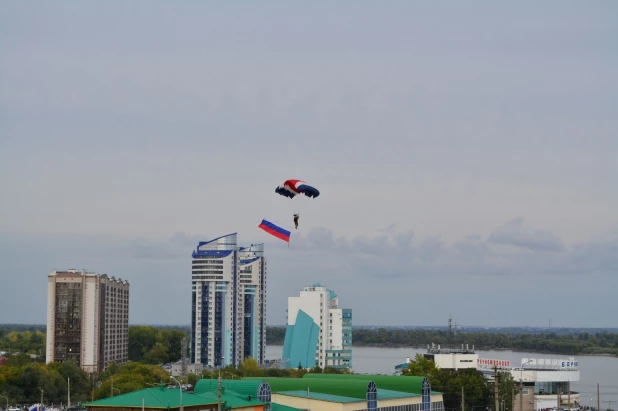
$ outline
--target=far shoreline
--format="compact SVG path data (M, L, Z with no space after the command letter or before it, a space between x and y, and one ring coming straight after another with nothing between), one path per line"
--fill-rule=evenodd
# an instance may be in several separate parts
M546 354L557 355L580 356L605 357L614 358L618 358L618 355L610 353L584 353L574 354L545 351L531 351L508 348L500 348L483 347L479 348L475 348L475 351L510 351L516 353L523 353ZM352 343L352 348L356 347L369 348L401 348L422 349L426 349L426 345L420 346L402 344L356 344ZM283 342L267 343L266 346L283 346Z

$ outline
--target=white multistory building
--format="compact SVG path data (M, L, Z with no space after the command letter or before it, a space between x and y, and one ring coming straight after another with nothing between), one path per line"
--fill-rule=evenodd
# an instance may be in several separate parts
M514 411L528 411L550 409L554 408L563 410L580 409L580 393L571 390L571 383L580 381L580 373L577 360L572 356L565 359L547 358L522 358L520 367L512 368L510 372L514 380L522 385L522 395L516 395Z
M319 283L303 288L298 297L288 297L287 326L284 343L282 359L290 368L295 368L300 365L305 368L312 368L317 365L323 368L332 367L342 369L352 369L352 309L340 309L337 294Z
M522 358L520 367L513 367L508 360L478 358L477 369L485 374L488 379L493 380L495 369L499 372L510 373L515 383L520 389L522 393L517 393L513 402L513 411L567 410L579 410L580 404L580 393L571 390L571 383L581 380L577 359L570 357L565 359L551 358Z
M247 357L253 357L260 363L264 362L265 348L266 301L266 277L267 267L263 243L240 248L237 244L237 234L233 233L213 240L199 243L192 255L192 303L191 362L202 364L208 367L237 366Z
M86 372L102 372L111 362L120 363L128 361L129 283L125 280L109 277L105 274L97 274L83 270L70 269L66 271L52 271L48 277L46 363L61 362L73 358Z

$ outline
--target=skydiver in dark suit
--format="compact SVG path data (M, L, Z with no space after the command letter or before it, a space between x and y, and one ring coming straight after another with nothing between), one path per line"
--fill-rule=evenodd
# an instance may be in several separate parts
M299 214L294 214L294 219L295 227L297 230L298 226Z

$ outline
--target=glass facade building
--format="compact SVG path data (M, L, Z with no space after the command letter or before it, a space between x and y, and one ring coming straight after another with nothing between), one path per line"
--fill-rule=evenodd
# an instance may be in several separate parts
M191 362L200 363L209 367L237 366L247 357L253 357L261 364L264 360L265 349L266 263L263 244L241 247L237 246L237 234L233 233L207 242L200 242L192 254L192 301Z

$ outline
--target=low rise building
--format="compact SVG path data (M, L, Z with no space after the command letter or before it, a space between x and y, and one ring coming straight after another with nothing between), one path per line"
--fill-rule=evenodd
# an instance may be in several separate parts
M305 374L303 378L275 378L265 377L246 378L242 381L260 381L270 393L272 406L279 405L306 410L341 411L365 410L369 411L386 410L417 411L444 411L443 398L442 393L432 392L428 379L424 377L367 375L353 374Z
M580 377L578 362L573 356L566 359L547 358L522 358L520 367L510 369L510 371L514 380L522 385L522 396L516 395L514 411L528 411L549 409L553 408L570 410L580 408L580 393L571 390L571 383L579 381Z
M477 369L478 355L474 350L474 346L470 349L468 344L462 344L460 348L441 348L441 345L432 344L427 346L427 351L422 357L432 360L438 368L455 370L466 369ZM411 361L410 357L406 357L406 362L395 366L395 374L401 374L403 370L407 368Z
M179 362L172 363L169 371L171 376L177 377L178 376L185 376L189 374L201 375L204 369L203 364L195 363L190 363L186 364L186 370L183 371L183 366L182 361L177 361Z
M159 411L163 410L174 411L218 411L218 396L216 391L205 391L193 394L182 391L178 388L165 388L162 384L160 387L144 389L99 400L84 404L90 411L140 411ZM250 398L237 393L224 391L221 396L222 409L240 411L265 411L266 402L258 400L254 397Z
M571 357L567 359L550 358L546 359L536 359L522 358L520 367L513 367L510 361L506 360L479 358L477 368L485 374L489 380L493 380L495 367L500 372L510 373L513 379L520 388L521 394L517 393L514 400L513 411L537 411L549 409L570 410L568 409L579 410L580 404L580 393L571 390L571 383L580 380L578 361Z

